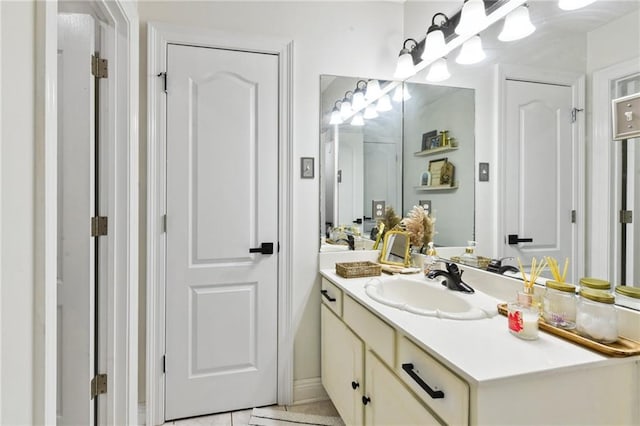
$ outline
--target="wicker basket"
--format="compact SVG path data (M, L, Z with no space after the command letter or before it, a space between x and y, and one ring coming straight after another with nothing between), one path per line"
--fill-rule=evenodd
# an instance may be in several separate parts
M340 276L346 278L353 278L373 276L379 276L381 273L381 265L368 261L361 262L354 262L336 263L336 273Z

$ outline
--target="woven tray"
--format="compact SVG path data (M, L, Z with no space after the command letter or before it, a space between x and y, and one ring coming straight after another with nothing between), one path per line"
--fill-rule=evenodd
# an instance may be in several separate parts
M556 327L545 322L541 317L538 324L540 329L582 346L612 357L626 357L640 354L640 342L638 342L619 336L617 341L610 343L600 343L577 334L576 330L568 330ZM507 315L507 303L498 304L498 312L502 315Z
M336 263L336 273L340 276L346 278L352 278L374 276L379 276L381 273L381 265L368 261L362 262L354 262Z

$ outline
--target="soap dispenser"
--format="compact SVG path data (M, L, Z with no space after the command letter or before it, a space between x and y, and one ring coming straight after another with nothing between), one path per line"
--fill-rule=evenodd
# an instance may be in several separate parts
M476 241L468 241L468 246L466 247L465 252L461 255L460 260L461 263L469 266L478 267L478 259L475 253Z
M426 253L426 257L423 264L423 271L426 276L430 271L437 269L438 258L437 257L437 253L434 247L434 243L429 241L428 246Z

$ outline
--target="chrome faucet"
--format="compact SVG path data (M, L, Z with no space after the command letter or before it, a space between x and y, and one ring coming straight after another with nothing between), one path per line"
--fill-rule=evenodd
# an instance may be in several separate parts
M462 281L462 273L456 264L451 262L445 262L446 270L432 270L425 276L430 279L435 279L438 277L444 277L440 284L444 285L451 290L469 293L474 293L474 289Z

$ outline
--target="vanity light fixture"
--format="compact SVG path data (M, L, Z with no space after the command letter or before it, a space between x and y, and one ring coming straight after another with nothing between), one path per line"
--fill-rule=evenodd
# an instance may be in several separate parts
M356 84L356 88L353 94L352 101L352 107L353 111L360 111L366 107L365 94L365 90L368 84L363 80L359 80Z
M560 9L569 11L570 10L574 10L582 8L596 1L597 0L559 0L559 1L558 5Z
M341 116L340 109L337 104L342 102L341 100L337 100L334 104L334 106L331 113L329 124L334 125L338 125L343 123L343 120Z
M528 6L522 5L506 15L503 28L501 32L498 36L498 40L505 42L518 40L528 36L536 30L535 26L531 23Z
M351 116L352 112L351 99L353 95L353 92L349 91L347 91L342 101L340 109L340 114L342 119L344 120Z
M378 112L377 112L375 104L369 104L366 108L364 112L363 117L365 119L372 119L378 117Z
M370 79L367 83L365 94L365 99L368 101L372 101L378 98L381 94L381 90L379 81L374 79Z
M364 124L364 120L362 114L363 113L357 112L353 117L350 123L353 126L363 126Z
M411 99L411 96L407 87L405 84L399 84L395 89L393 94L392 99L394 102L398 102L405 101Z
M476 34L486 27L487 16L485 10L484 0L466 0L462 8L459 22L455 29L455 33L459 35L467 35Z
M486 58L486 55L482 47L481 39L479 35L475 35L468 40L463 44L457 57L456 58L457 63L466 65L473 64L480 62Z
M440 82L445 80L449 78L450 74L448 70L447 63L445 58L440 58L432 63L428 73L425 80L432 82Z
M411 52L418 44L416 40L409 38L404 41L403 46L400 52L395 72L394 74L394 78L403 80L412 76L416 73L412 55L411 56ZM410 48L406 46L409 41L412 45Z
M421 56L421 60L433 60L445 55L445 46L446 46L443 28L449 25L449 19L444 13L436 13L432 18L431 25L428 29L426 34L424 50ZM436 18L443 17L444 19L440 24L436 24Z
M384 112L388 111L392 109L390 98L388 94L383 94L378 100L376 108L378 112Z

